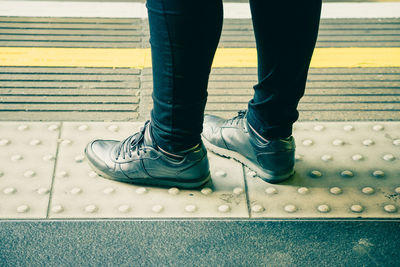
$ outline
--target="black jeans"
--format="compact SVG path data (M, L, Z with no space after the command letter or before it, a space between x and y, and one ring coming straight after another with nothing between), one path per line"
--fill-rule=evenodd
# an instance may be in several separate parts
M185 0L147 0L153 72L153 107L151 115L152 132L156 143L163 149L173 152L187 149L199 143L207 95L207 85L213 59L221 34L223 18L222 0L189 1ZM318 31L321 7L321 0L291 1L250 0L251 10L258 57L258 83L254 87L254 95L248 104L247 120L256 131L267 139L291 136L292 125L298 118L297 105L304 92L310 60L314 49Z

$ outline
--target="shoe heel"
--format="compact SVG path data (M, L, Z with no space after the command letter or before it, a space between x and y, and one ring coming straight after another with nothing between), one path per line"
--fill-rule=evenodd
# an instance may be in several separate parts
M268 170L269 173L274 176L281 176L293 169L295 164L295 150L288 150L286 151L273 152L263 153L259 153L257 156L257 160L259 164L263 169Z

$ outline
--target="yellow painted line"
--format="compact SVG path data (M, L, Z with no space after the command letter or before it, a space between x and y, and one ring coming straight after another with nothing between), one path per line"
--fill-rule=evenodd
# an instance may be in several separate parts
M33 48L7 47L0 47L0 66L41 66L74 67L118 67L143 68L151 66L151 56L150 49L120 48ZM316 48L311 63L311 67L316 68L343 67L349 68L356 67L400 67L400 48ZM256 50L253 48L219 48L214 59L213 67L257 67Z

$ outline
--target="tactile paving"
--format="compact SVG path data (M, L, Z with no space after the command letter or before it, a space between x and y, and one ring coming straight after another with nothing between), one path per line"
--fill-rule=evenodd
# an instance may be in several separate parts
M242 166L235 162L209 154L212 176L212 182L198 190L182 190L175 188L161 188L131 185L105 179L96 175L85 161L84 154L84 149L87 143L95 139L108 139L121 140L137 131L144 123L94 123L64 122L59 151L49 215L50 218L127 218L134 217L138 218L161 217L249 217L247 206Z
M209 153L213 182L197 190L182 190L175 188L161 188L131 185L103 179L95 174L84 160L84 146L93 139L112 139L121 140L138 130L143 123L75 122L1 122L0 127L0 218L149 218L160 217L167 218L214 217L249 218L249 209L252 218L400 218L400 122L366 122L296 123L294 134L297 143L296 164L296 175L282 184L269 184L256 177L252 171L244 169L239 163Z
M296 173L293 178L281 184L274 185L266 183L254 176L252 171L247 170L246 175L251 213L252 217L274 218L327 217L345 218L350 217L375 218L399 218L400 211L400 124L392 122L342 122L340 123L296 123L294 135L297 143L296 168Z
M0 218L46 218L47 210L56 154L57 144L57 139L59 135L60 123L56 122L37 123L27 122L1 122L0 127Z

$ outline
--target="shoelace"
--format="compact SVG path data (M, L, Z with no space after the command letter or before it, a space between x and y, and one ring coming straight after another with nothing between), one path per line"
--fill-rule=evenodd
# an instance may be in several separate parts
M146 128L150 121L148 120L140 130L140 131L128 137L119 143L116 149L116 160L118 159L122 151L122 156L124 160L127 153L129 157L132 157L132 151L134 147L137 154L138 155L140 154L140 150L143 145L144 141L144 135Z
M232 125L234 122L237 126L241 120L245 117L247 110L240 110L239 112L238 110L238 115L226 121L227 124Z

